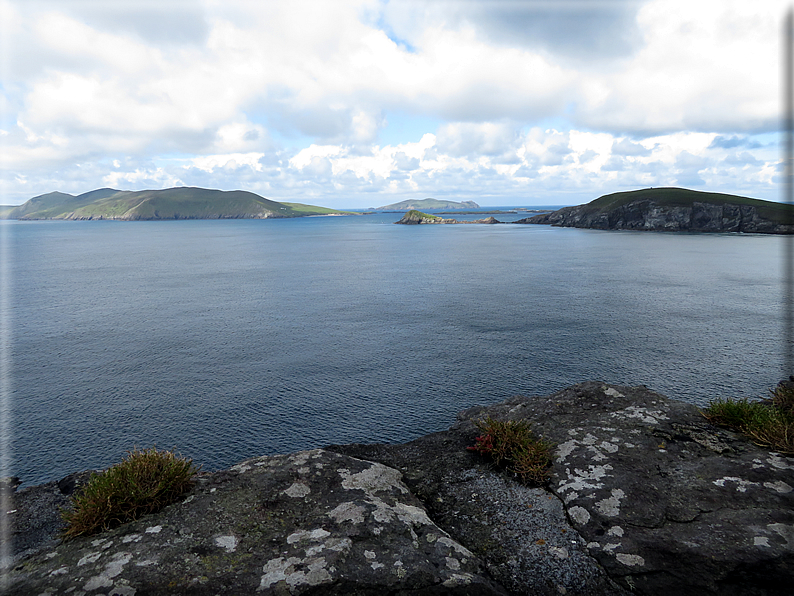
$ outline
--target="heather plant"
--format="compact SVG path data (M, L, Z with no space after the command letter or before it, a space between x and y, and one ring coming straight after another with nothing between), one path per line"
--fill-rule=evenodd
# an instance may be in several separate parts
M527 421L499 421L489 418L474 422L481 434L475 439L475 444L467 449L491 457L496 464L519 476L523 481L534 484L544 484L550 476L552 462L551 457L552 445L540 439L535 438Z
M152 513L177 500L193 485L193 478L199 469L194 466L191 460L180 457L171 451L159 451L154 447L147 449L129 451L123 461L100 473L93 474L84 488L72 498L71 508L62 511L62 516L67 525L62 534L65 539L94 534L137 519L146 514Z
M712 423L728 427L738 431L745 435L758 445L770 448L785 454L794 455L794 388L781 384L771 391L771 399L762 401L720 399L712 401L702 413Z

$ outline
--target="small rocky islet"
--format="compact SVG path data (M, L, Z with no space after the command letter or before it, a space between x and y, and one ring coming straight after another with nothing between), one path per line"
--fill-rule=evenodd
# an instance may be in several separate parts
M336 445L297 453L255 457L218 472L200 474L193 489L178 503L104 533L60 543L58 507L65 507L88 473L17 491L6 487L10 508L2 513L12 529L12 561L4 578L6 593L23 595L288 594L627 595L788 595L794 571L794 459L755 445L742 436L709 423L695 406L663 396L643 386L629 387L591 381L546 396L510 398L503 403L466 409L449 429L399 445ZM469 449L479 432L474 422L490 417L502 421L529 421L535 434L556 445L548 485L529 487Z
M458 220L451 218L446 219L438 216L421 212L417 210L410 210L400 220L394 223L407 225L428 224L495 224L504 223L497 220L492 216L486 218L475 220Z

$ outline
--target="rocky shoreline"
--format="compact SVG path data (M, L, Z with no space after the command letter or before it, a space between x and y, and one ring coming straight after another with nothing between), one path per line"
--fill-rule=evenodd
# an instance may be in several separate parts
M9 493L12 513L2 512L13 529L13 563L2 578L8 594L118 594L408 594L747 595L789 594L794 570L794 460L755 446L739 435L709 424L694 406L665 397L646 388L587 382L541 397L514 397L500 404L465 410L451 428L401 445L341 445L285 455L255 457L219 472L202 474L186 499L159 512L99 535L58 543L58 510L85 475ZM473 422L488 416L501 420L529 420L536 432L557 445L551 480L547 487L529 488L468 449L478 432Z
M548 214L537 215L514 222L520 224L544 224L554 226L609 230L680 231L722 233L730 232L776 234L791 234L794 230L794 226L764 217L755 205L717 204L696 201L688 205L676 205L664 204L648 199L640 199L606 210L593 209L590 204L563 208Z

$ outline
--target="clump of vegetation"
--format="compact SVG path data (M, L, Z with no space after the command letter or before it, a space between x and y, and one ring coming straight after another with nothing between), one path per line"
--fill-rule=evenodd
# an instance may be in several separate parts
M475 424L482 434L475 439L475 445L468 447L468 449L491 457L496 464L517 475L525 482L536 484L544 484L551 474L551 451L554 445L535 438L527 421L498 421L489 417L484 420L476 421Z
M710 422L734 429L746 435L755 443L764 447L768 447L785 454L794 455L794 386L789 384L780 384L772 391L770 400L758 401L722 399L712 401L702 413Z
M794 384L788 383L778 385L775 389L771 391L772 396L771 399L772 406L786 415L794 417Z
M62 511L62 516L67 525L61 535L66 539L92 534L115 527L156 511L180 498L193 484L193 477L200 470L192 464L192 460L180 457L171 451L159 451L153 447L148 449L129 451L123 461L98 474L93 474L85 487L72 498L72 508Z

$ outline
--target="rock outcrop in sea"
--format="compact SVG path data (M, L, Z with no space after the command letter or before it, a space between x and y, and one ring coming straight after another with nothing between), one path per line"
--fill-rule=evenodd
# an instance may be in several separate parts
M465 220L447 219L437 216L421 212L417 210L411 210L404 215L396 224L412 225L423 224L493 224L504 223L497 220L492 216L486 218L475 220Z
M78 476L12 493L11 513L4 513L14 529L14 561L5 579L6 593L23 595L290 594L627 595L789 595L794 571L794 459L756 446L737 434L708 424L695 406L665 397L646 388L586 382L543 397L514 397L500 404L466 409L451 428L401 445L339 445L291 454L256 457L219 472L200 474L195 487L180 503L102 534L58 543L57 507L84 477ZM536 433L557 444L551 480L547 487L529 488L469 450L478 432L473 421L489 416L499 420L529 420Z

